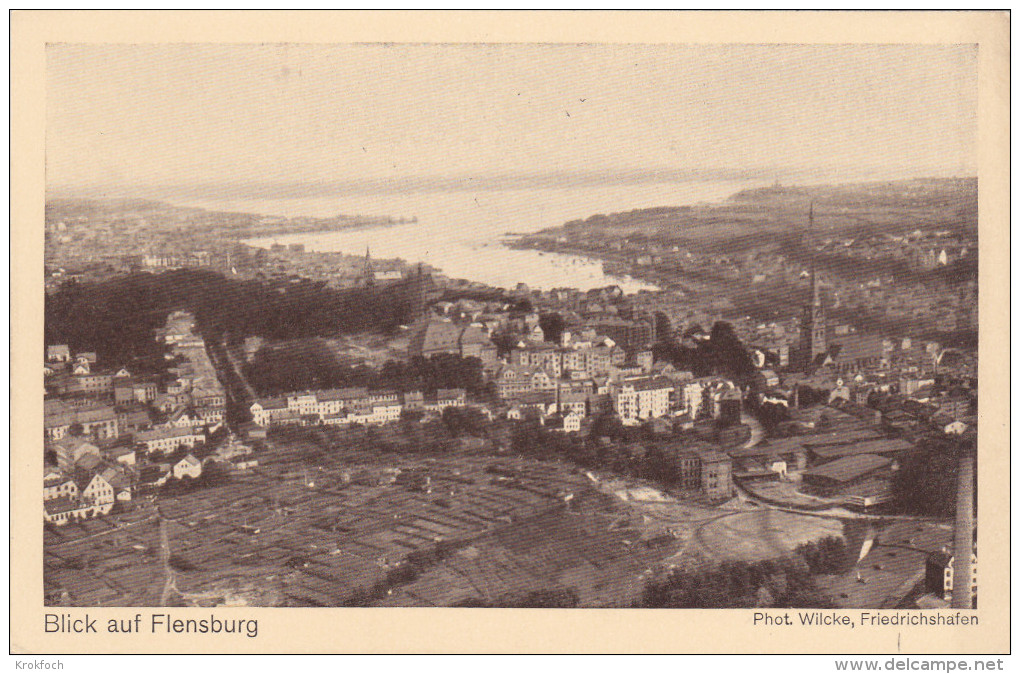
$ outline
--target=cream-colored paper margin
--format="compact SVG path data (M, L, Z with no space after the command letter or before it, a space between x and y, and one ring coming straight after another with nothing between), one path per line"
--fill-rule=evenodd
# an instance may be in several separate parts
M612 12L331 13L309 12L65 12L23 11L11 16L11 379L11 649L17 653L433 653L1004 653L1009 651L1009 403L1008 356L1009 18L1006 12L734 12L714 13ZM967 43L979 45L980 353L979 521L982 531L979 626L948 628L755 628L750 610L315 609L217 609L224 617L258 617L257 639L190 636L47 635L43 633L41 501L39 497L43 387L38 365L42 350L45 75L45 43L288 42L329 43L380 42L817 43ZM90 610L103 618L135 616L137 609Z

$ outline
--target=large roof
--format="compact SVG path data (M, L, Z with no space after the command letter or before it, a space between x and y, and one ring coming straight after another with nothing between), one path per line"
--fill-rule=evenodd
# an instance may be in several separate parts
M139 442L145 442L151 440L155 440L175 437L196 436L202 435L190 427L171 428L164 427L145 431L139 431L135 436L135 440Z
M803 446L807 448L824 447L840 445L854 444L862 441L877 440L882 439L883 436L879 433L870 429L850 430L839 429L841 430L815 434L805 438L802 441Z
M82 505L66 496L56 498L47 500L44 504L47 513L53 515L61 513L74 511L82 508Z
M475 326L469 325L463 329L460 335L460 344L486 344L490 342L488 335L481 329Z
M436 399L460 398L466 395L465 389L461 388L453 388L449 389L437 389L436 394Z
M342 400L350 400L367 397L368 393L367 388L361 387L350 387L346 388L321 390L316 393L316 397L318 401Z
M851 363L861 360L881 358L884 352L882 336L864 333L851 333L843 335L834 336L830 338L829 355L835 363Z
M904 452L913 448L912 444L901 439L889 438L842 445L836 445L817 447L811 447L811 451L820 458L835 459L851 456L873 454L879 455Z
M891 464L891 459L873 454L865 454L847 457L804 471L803 476L827 479L839 482L846 482L850 481Z
M255 401L258 404L265 410L276 409L282 409L287 407L286 399L281 397L271 397L267 398L260 398Z
M668 389L675 389L675 383L666 377L658 376L654 377L644 377L634 380L625 382L625 384L632 385L636 391Z
M409 346L409 352L413 354L419 354L445 351L454 352L459 352L459 339L462 329L454 323L442 321L427 321L418 331L412 335Z

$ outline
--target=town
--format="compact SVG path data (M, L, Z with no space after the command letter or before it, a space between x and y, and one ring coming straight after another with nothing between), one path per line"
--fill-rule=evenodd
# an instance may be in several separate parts
M790 243L733 244L730 252L647 237L635 217L661 232L670 213L612 216L525 238L514 244L600 256L661 288L628 295L615 285L591 290L484 287L408 261L242 243L269 220L134 202L61 201L47 208L47 301L43 499L47 605L89 605L676 606L715 606L692 577L781 562L789 584L755 587L732 605L837 608L931 608L948 606L953 592L954 529L961 459L976 443L976 221L910 217L884 232L840 236L826 191L780 195ZM926 189L969 192L953 181L909 186L910 207L927 213ZM976 551L969 569L972 601L977 597ZM848 273L842 263L875 271L871 279ZM191 226L187 237L176 237L184 212Z

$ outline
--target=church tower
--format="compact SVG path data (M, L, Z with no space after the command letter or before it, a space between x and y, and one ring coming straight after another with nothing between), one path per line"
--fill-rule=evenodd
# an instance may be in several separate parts
M416 320L426 314L427 302L426 296L427 290L426 286L431 282L431 275L426 275L423 271L423 264L419 262L416 269L416 272L411 282L410 292L411 312L412 320Z
M812 261L810 276L812 297L810 303L805 306L801 329L801 348L805 364L813 363L820 354L826 353L826 324L815 265ZM809 210L808 232L813 232L813 202Z
M370 250L368 246L366 246L366 251L362 275L361 284L365 287L369 287L374 286L375 279L374 270L370 255Z

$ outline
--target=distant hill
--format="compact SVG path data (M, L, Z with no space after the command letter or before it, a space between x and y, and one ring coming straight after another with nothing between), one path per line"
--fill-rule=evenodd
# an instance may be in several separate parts
M764 235L783 236L803 233L807 226L809 207L814 204L814 227L817 235L854 237L878 234L900 234L919 229L937 228L961 235L975 237L977 232L977 178L925 179L840 185L774 186L740 191L721 204L675 207L659 207L608 214L597 214L583 220L570 221L561 227L545 230L538 235L568 234L573 237L604 238L626 238L699 249L737 252L761 245Z

